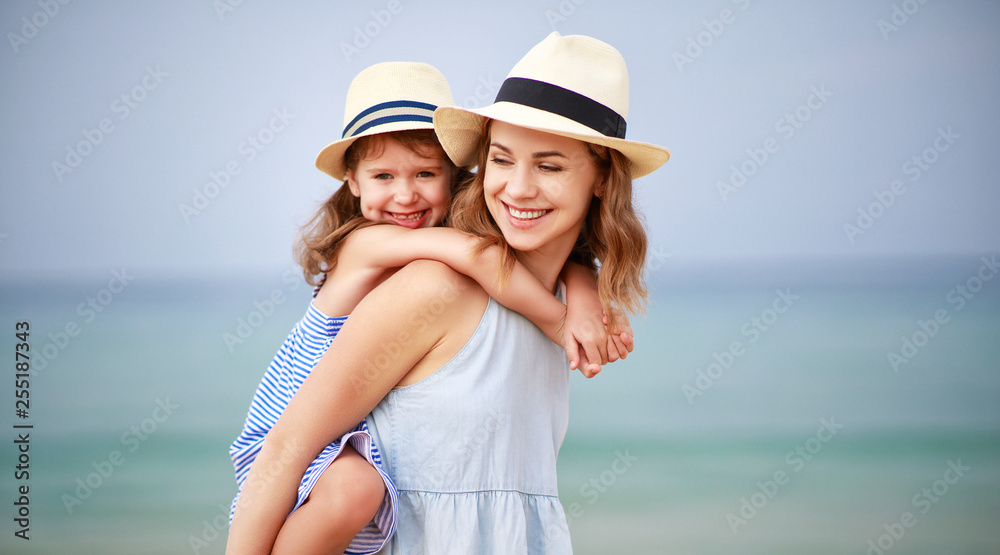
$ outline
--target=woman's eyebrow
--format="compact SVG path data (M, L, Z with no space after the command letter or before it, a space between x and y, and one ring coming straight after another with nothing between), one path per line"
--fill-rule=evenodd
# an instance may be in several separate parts
M558 157L567 158L569 157L560 151L554 150L550 151L544 151L533 153L531 158L536 159L551 157ZM512 151L502 144L495 142L491 142L490 146L498 149L511 156Z
M532 158L535 159L551 157L558 157L567 158L569 157L559 151L554 150L552 151L546 151L533 153Z
M490 145L491 147L496 148L502 151L507 154L512 154L511 150L505 146L499 143L495 142L491 142Z

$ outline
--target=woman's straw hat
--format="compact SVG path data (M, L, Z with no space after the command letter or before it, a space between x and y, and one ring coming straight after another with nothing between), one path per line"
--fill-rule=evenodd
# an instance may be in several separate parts
M439 71L428 64L412 62L385 62L368 67L356 76L349 87L345 104L344 128L341 139L326 146L319 154L316 160L317 168L339 180L346 180L346 171L344 155L349 146L357 139L364 136L397 131L423 129L433 129L432 116L436 107L453 105L453 99L447 81Z
M494 104L482 108L469 110L451 106L438 108L434 114L434 126L443 147L456 165L469 166L476 164L476 147L479 141L484 117L600 145L619 150L630 162L632 178L637 178L654 171L669 159L670 151L660 146L625 139L626 119L628 115L628 74L624 59L616 49L594 38L578 35L562 36L556 31L530 50L515 66L499 90Z

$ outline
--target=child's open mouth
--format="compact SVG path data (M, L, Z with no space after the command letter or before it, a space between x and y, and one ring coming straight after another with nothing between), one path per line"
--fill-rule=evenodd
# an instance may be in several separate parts
M400 212L386 212L388 219L397 225L413 229L420 227L424 221L427 214L428 210L404 213Z

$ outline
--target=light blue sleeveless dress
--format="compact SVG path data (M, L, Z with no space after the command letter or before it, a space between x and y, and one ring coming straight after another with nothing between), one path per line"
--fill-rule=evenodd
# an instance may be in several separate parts
M379 554L563 554L572 552L567 521L557 493L556 459L568 425L569 366L563 349L552 342L527 319L490 299L476 331L462 350L444 366L421 382L391 391L367 418L370 433L382 451L383 467L398 489L397 531Z

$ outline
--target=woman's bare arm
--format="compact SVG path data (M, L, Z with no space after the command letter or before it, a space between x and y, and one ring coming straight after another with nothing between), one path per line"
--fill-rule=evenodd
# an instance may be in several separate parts
M462 316L463 298L475 289L475 284L436 262L420 261L402 269L375 289L360 302L340 330L338 335L267 436L260 452L243 486L230 531L227 554L268 554L284 520L294 505L299 482L309 464L324 447L359 423L413 367L454 332ZM414 316L426 313L429 305L443 301L449 308L432 319L415 320Z

